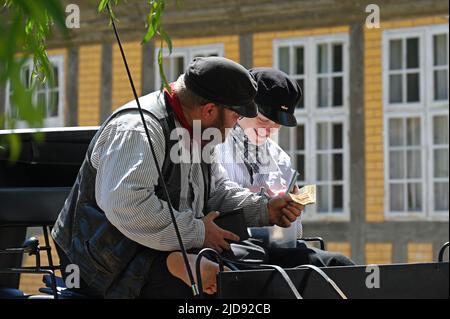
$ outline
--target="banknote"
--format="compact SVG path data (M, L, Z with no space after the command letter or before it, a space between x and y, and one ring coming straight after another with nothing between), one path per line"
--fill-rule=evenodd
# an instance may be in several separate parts
M299 192L296 194L289 194L294 201L303 205L307 205L316 203L316 185L305 185L304 187L300 188Z

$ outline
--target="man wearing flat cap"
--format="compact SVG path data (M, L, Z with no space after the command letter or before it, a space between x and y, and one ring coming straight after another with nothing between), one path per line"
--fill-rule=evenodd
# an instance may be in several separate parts
M108 298L185 298L192 295L191 289L169 268L176 250L180 249L169 211L168 204L163 195L156 165L160 167L166 184L182 239L186 249L199 249L208 247L221 251L229 249L229 240L240 240L236 235L217 226L214 221L220 212L229 211L242 206L247 226L260 226L277 224L282 226L298 217L303 207L295 203L286 195L269 199L265 196L258 196L241 187L224 177L222 167L214 162L208 165L194 161L179 163L173 161L171 151L178 141L171 138L171 133L176 129L182 129L193 135L195 121L201 121L201 129L217 128L222 132L234 126L239 116L252 117L257 116L257 109L253 100L256 93L256 83L248 71L240 65L226 58L211 57L194 59L185 72L171 87L170 91L152 93L140 98L157 161L154 162L137 107L134 101L117 110L101 127L90 144L76 181L52 231L63 266L69 262L79 266L81 277L81 292L95 297Z
M255 68L250 70L257 83L257 94L255 98L259 113L255 118L241 118L227 136L225 143L218 145L215 150L218 161L223 165L229 178L241 186L249 189L254 192L266 192L270 196L286 192L291 179L296 171L292 167L289 155L270 137L278 131L281 126L290 127L297 127L297 121L294 115L295 108L302 96L302 91L298 83L283 72L272 68ZM337 253L307 247L304 242L293 240L289 244L289 238L280 238L280 242L289 247L274 247L269 242L271 237L279 237L284 234L296 234L296 238L301 238L304 233L300 217L289 227L294 229L287 229L276 226L251 229L252 237L264 240L262 245L267 251L265 263L276 264L283 267L290 268L305 264L312 264L320 267L353 265L354 263L347 257ZM298 187L294 187L293 192L298 191ZM236 245L232 244L233 252Z

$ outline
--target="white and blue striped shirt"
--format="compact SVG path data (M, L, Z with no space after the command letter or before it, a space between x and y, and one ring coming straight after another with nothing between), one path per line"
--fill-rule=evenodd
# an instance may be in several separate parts
M97 203L111 223L127 237L145 246L162 251L178 250L179 246L169 211L167 202L158 198L155 193L155 187L158 183L158 174L138 111L132 111L118 116L107 124L97 140L90 158L92 165L97 171L95 190ZM204 225L202 221L205 191L201 163L180 163L180 182L181 186L179 210L174 212L186 248L202 248L205 237ZM242 205L247 226L259 226L268 225L267 197L257 196L226 178L226 173L220 164L212 163L210 193L207 203L207 211L230 211ZM161 125L154 118L145 115L159 166L161 167L165 156L165 138ZM156 114L162 114L165 110L163 98L157 102L151 94L141 98L141 105L147 105ZM175 121L176 127L181 127L179 122Z
M222 165L227 173L229 179L244 187L257 194L263 186L270 196L281 191L286 191L294 171L291 166L291 161L289 155L272 139L268 138L265 143L258 147L258 158L261 163L258 172L252 172L246 164L243 157L244 151L240 149L244 144L240 142L243 138L242 134L245 134L237 124L229 133L224 143L216 146L215 151L217 159ZM301 238L303 234L303 228L300 218L297 223L297 237Z

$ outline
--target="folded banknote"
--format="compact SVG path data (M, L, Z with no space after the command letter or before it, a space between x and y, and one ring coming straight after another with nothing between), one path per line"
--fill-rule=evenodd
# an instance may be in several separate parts
M307 205L316 203L316 185L305 185L304 187L300 188L299 192L296 194L289 194L294 201L298 203L303 205Z

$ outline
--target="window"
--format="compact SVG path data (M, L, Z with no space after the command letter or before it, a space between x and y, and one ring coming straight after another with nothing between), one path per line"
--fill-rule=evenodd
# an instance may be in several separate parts
M433 26L420 28L391 30L385 31L383 41L383 64L385 135L385 209L387 218L396 219L448 219L448 186L449 182L448 127L449 110L448 97L448 26Z
M442 33L438 33L433 35L433 67L432 65L433 73L432 77L433 85L433 101L448 101L448 34Z
M449 141L448 137L449 131L449 120L448 115L436 115L432 117L433 141L431 154L433 157L431 177L432 176L431 194L434 194L431 204L432 206L432 211L441 214L448 214L449 206Z
M169 49L163 49L163 63L164 69L168 82L174 82L184 71L190 61L197 57L220 56L224 56L224 48L223 44L217 44L213 45L207 45L191 47L177 48L173 48L172 52L169 56ZM155 90L159 89L161 83L157 58L159 49L155 49L155 68L156 72L155 85Z
M343 161L344 157L343 142L343 124L340 122L317 122L315 126L316 132L316 151L315 162L317 166L316 170L316 174L318 201L318 213L342 213L344 208L343 205L343 188L344 184L343 179L344 165Z
M342 43L321 43L316 46L317 54L317 102L318 100L317 106L321 108L334 107L339 107L343 105L343 62L342 53L343 47Z
M312 184L317 184L317 204L306 208L305 220L346 220L350 219L349 206L349 164L347 112L348 83L348 36L340 34L332 36L274 40L274 47L275 67L287 73L301 85L304 95L296 110L298 126L294 128L281 128L278 137L281 147L287 151L291 157L292 165L300 172L299 185Z
M64 70L63 66L64 60L63 56L51 56L49 57L54 73L54 82L51 86L47 83L38 86L33 97L34 103L44 106L44 127L57 127L64 126ZM17 127L22 128L27 127L27 123L23 120L23 116L19 113L19 109L15 108L12 104L11 97L13 88L11 87L10 83L7 83L6 106L6 114L10 117L18 120ZM33 68L33 63L31 59L22 67L21 74L21 79L27 88L30 86L31 79Z
M278 47L278 68L291 76L295 80L297 81L303 90L305 90L305 49L303 44L297 44L299 45L282 46ZM298 104L297 108L302 109L304 108L304 99L301 99Z
M422 162L422 153L421 128L422 126L420 117L402 117L398 118L390 118L388 123L389 139L389 183L387 191L390 203L389 212L412 212L417 213L423 211L423 196L422 187L423 183Z
M412 37L401 39L396 39L389 42L389 103L412 103L419 102L420 98L420 87L421 89L420 78L421 73L420 70L420 50L422 39L418 36L412 36Z

